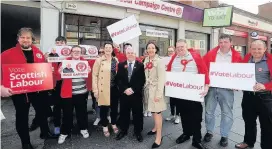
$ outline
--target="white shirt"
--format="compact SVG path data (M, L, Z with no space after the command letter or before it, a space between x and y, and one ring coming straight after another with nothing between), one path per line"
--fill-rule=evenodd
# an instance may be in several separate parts
M172 64L172 68L171 71L174 72L182 72L182 71L184 67L185 66L181 64L181 60L193 60L187 63L189 64L187 64L184 72L189 72L195 74L199 73L198 72L198 70L196 64L196 63L193 58L190 52L186 52L188 53L184 56L181 56L183 57L177 55L174 60Z
M223 63L231 63L232 61L232 51L231 50L227 53L225 54L220 51L220 49L219 49L216 56L216 62Z

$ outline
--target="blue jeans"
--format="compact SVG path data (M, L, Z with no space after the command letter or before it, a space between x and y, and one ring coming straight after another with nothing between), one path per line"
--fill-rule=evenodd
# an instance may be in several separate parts
M228 137L229 131L230 131L233 124L233 114L232 109L233 111L234 95L234 91L229 89L216 88L210 87L209 91L206 97L205 98L205 120L207 133L213 134L215 123L215 115L214 115L217 105L217 103L219 103L221 110L221 117L220 132L222 137Z

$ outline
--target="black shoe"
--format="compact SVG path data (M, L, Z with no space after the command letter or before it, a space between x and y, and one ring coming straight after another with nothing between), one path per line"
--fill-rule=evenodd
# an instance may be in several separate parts
M39 126L39 125L34 124L32 123L29 129L30 132L35 130L40 127Z
M228 138L224 137L221 137L220 144L219 142L220 146L224 147L228 146Z
M42 139L57 139L58 137L58 135L55 135L50 132L46 133L48 134L42 134L41 132L40 137Z
M156 130L154 133L152 130L148 132L147 135L155 135L156 134Z
M209 149L201 143L198 143L194 142L193 141L192 146L198 149Z
M127 133L123 131L121 131L117 136L115 139L117 140L121 140L123 138L127 135Z
M207 133L206 133L204 137L204 141L206 142L210 142L213 136L213 134Z
M163 137L161 138L161 142L159 146L158 144L154 142L152 146L152 148L159 148L160 147L162 143Z
M25 144L21 147L24 149L35 149L33 147L29 142L29 144Z
M183 143L191 138L190 137L190 136L183 134L178 138L177 137L176 143L179 144Z
M143 142L143 138L141 134L142 133L136 133L135 135L137 140L139 141L137 142Z

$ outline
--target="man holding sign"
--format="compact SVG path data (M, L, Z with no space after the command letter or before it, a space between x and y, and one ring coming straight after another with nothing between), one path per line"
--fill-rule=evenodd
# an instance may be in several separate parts
M256 40L251 43L250 49L250 53L246 55L243 61L245 63L255 63L256 84L253 86L254 92L244 91L242 102L242 114L245 124L245 130L244 141L236 145L235 147L240 149L244 149L249 147L253 148L256 141L257 131L257 127L256 120L258 116L259 118L261 129L261 149L271 149L272 145L271 136L272 138L272 94L271 96L272 84L271 78L272 70L272 56L267 52L267 48L265 43L260 40Z
M183 133L175 142L179 144L184 142L190 139L190 136L193 136L193 141L192 145L198 149L206 149L206 148L201 142L201 130L202 114L203 108L201 102L193 101L182 99L177 99L178 101L178 105L180 110L181 122L182 120ZM203 98L207 93L209 89L209 78L207 69L205 64L200 55L191 49L188 50L187 47L186 40L181 39L177 41L176 46L176 54L173 55L167 67L167 71L176 72L186 72L194 74L204 74L205 76L205 88L203 93L200 94Z
M234 98L234 93L232 89L228 89L211 87L208 94L205 98L206 113L205 116L206 128L207 132L204 138L205 143L206 142L210 142L213 136L214 127L215 123L215 115L214 115L217 104L218 102L221 108L221 126L220 124L221 130L221 136L220 145L224 147L228 146L228 135L233 123L233 113L232 113ZM231 46L231 37L228 35L221 35L219 39L219 46L218 46L210 51L203 57L207 67L210 71L210 64L211 62L222 63L237 63L241 61L241 57L239 53L234 49Z
M22 68L15 68L10 70L8 69L4 71L3 64L12 64L16 65L16 64L39 63L44 63L45 59L42 52L36 47L32 43L34 38L33 33L31 28L21 28L17 34L18 38L18 44L14 47L5 51L1 54L2 64L2 71L3 75L2 82L4 84L10 84L9 82L5 83L5 82L10 80L4 79L4 74L12 73L16 75L16 79L20 78L24 81L32 82L37 80L35 78L42 78L36 75L44 72L28 72L27 73L27 69L23 70ZM41 133L40 137L43 139L48 138L56 138L49 131L47 120L46 112L47 106L46 100L45 98L47 93L43 92L38 92L26 93L22 93L11 96L15 107L16 113L16 129L20 137L23 149L33 149L32 144L31 146L30 140L28 124L28 118L30 103L32 104L36 111L38 116L37 116L40 128L41 128ZM14 93L14 90L17 89L18 82L17 80L17 84L14 89L11 87L12 93ZM34 84L27 86L30 88L36 84ZM44 73L43 77L50 74ZM25 87L25 82L24 85L19 88ZM13 72L7 72L7 70L11 71ZM25 70L26 72L21 72ZM27 78L28 79L22 79Z

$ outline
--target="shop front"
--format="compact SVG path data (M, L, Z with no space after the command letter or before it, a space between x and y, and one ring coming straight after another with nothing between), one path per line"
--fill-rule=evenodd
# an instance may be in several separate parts
M203 28L199 22L189 22L183 19L184 16L187 20L186 10L184 6L173 4L161 1L154 1L150 2L146 1L109 1L92 0L88 1L83 1L67 2L61 3L52 1L51 4L62 10L58 15L53 15L59 19L58 26L54 26L59 30L59 34L66 37L69 45L81 44L94 45L98 47L102 46L106 42L111 41L110 35L109 35L106 27L116 22L129 16L134 15L139 23L142 34L140 36L126 42L133 44L134 49L138 49L136 54L141 56L144 51L148 42L155 42L160 49L160 55L164 56L167 52L167 48L170 46L174 46L178 38L185 38L186 30L200 32L204 31L205 34L211 34L211 28ZM48 22L43 19L42 29L44 42L43 47L45 49L51 46L53 42L49 43L47 39L55 33L49 34L51 30L46 30ZM42 13L43 18L49 18L46 13ZM48 7L42 7L43 11L47 11ZM205 42L205 46L211 44ZM48 6L47 4L43 3L43 4Z
M232 36L233 44L234 48L241 53L243 57L249 50L251 42L255 40L261 40L265 42L269 51L271 48L271 43L270 39L272 35L272 24L255 16L252 15L251 17L247 16L245 16L249 14L244 14L235 12L233 15L232 26L224 28L221 29L221 33L230 35Z

